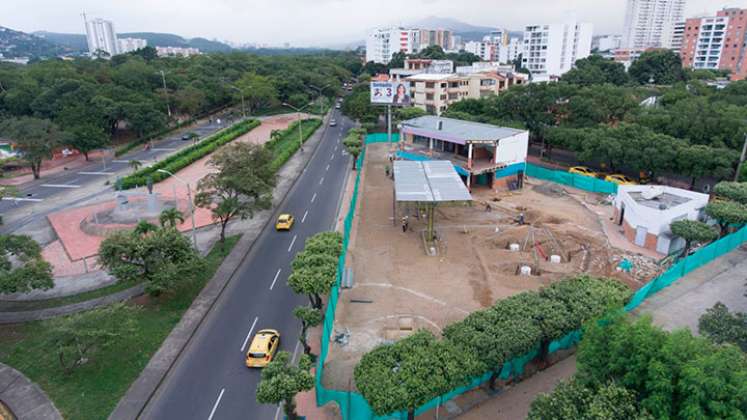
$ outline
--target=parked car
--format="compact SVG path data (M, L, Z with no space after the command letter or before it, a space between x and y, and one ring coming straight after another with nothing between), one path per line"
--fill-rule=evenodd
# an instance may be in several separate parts
M275 329L264 329L257 332L252 341L246 356L245 363L247 367L252 367L261 368L267 366L272 360L279 347L280 335Z
M598 177L599 174L593 170L587 167L583 166L573 166L575 167L571 167L568 171L570 173L576 174L593 177Z
M637 183L631 178L621 174L613 174L605 177L604 180L610 182L614 183L618 185L636 185Z

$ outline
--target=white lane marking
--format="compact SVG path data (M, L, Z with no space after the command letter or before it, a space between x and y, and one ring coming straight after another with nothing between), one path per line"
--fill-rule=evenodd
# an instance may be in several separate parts
M114 175L114 173L112 172L78 172L78 174L83 175L105 176Z
M320 180L319 184L322 185L324 181L324 177L323 176Z
M253 330L255 327L258 320L258 316L257 318L256 316L249 331L241 347L241 352L243 352L253 331Z
M276 411L275 415L274 420L278 420L280 414L281 406L280 404L279 404L276 410Z
M68 188L72 189L76 188L80 188L80 185L64 184L42 184L41 187L54 188Z
M296 236L295 234L289 246L288 251L289 252L290 252L297 238L297 234Z
M311 202L312 204L315 200L317 196L317 193L314 193L314 194L312 197Z
M330 157L330 160L333 160L334 158L334 153L332 153Z
M111 163L124 164L128 164L131 162L128 160L112 160Z
M306 210L302 218L301 223L304 223L306 218L308 214L308 210Z
M339 147L335 146L334 152L336 152L338 148Z
M281 271L279 268L271 284L270 289L271 290L273 289L276 282L278 278Z
M325 170L325 172L329 170L330 166L330 164L327 164Z
M30 202L41 202L44 200L42 199L29 198L9 197L4 197L0 199L0 200L21 202L23 201Z
M220 402L225 391L225 388L222 388L214 405L208 418L208 420L212 420L218 406Z
M154 148L150 149L150 150L158 152L167 151L172 151L179 150L176 148Z
M298 354L298 351L300 347L300 342L298 341L296 341L296 345L292 356L291 364L295 364L296 362L296 358Z

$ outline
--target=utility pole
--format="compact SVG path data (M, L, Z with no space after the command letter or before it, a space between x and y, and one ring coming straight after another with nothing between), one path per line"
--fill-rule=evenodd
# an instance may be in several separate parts
M391 146L392 140L392 107L391 105L387 105L387 139Z
M167 87L166 85L165 72L162 70L160 70L160 75L161 73L162 78L164 93L166 96L166 98L167 112L170 119L172 115L170 108L170 105L168 99Z
M320 116L324 115L323 114L323 100L322 102L323 94L323 90L328 87L332 85L331 84L327 84L322 87L321 88L310 84L307 86L317 91L319 95L320 105Z
M747 157L747 133L746 131L742 150L739 163L735 174L734 181L738 181L743 163Z

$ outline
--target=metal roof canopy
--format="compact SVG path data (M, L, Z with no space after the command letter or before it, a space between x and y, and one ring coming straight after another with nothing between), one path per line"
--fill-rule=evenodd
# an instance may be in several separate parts
M454 168L452 163L448 161L407 161L399 160L394 162L395 200L399 202L420 202L431 203L472 201L471 195Z

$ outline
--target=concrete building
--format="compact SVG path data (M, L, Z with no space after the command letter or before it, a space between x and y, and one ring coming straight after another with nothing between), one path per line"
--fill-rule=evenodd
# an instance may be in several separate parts
M596 49L597 51L602 52L610 51L615 50L621 48L622 42L622 35L603 35L605 36L594 37L592 44L592 50Z
M515 84L523 84L527 82L526 75L509 72L501 72L494 70L481 71L467 74L436 74L426 73L414 75L406 78L410 85L411 96L413 100L413 104L431 114L440 115L453 103L466 99L476 99L499 94Z
M650 48L672 48L672 41L675 25L684 20L686 0L627 0L626 10L623 33L622 48L637 50L644 50Z
M689 19L685 22L684 35L680 52L683 66L695 69L718 69L731 71L731 80L744 80L747 76L747 9L736 9L732 8L719 11L716 16Z
M519 38L512 38L504 43L502 35L497 37L491 35L486 37L481 41L471 41L466 44L464 49L465 51L476 55L484 61L495 61L503 63L509 63L517 59L522 52L523 48L523 44Z
M482 184L491 188L504 188L521 187L525 170L529 135L528 131L435 116L425 116L401 122L399 128L401 136L398 157L411 160L447 160L452 163L469 189Z
M147 40L138 38L118 38L119 48L119 53L123 54L140 49L147 47Z
M163 47L157 46L156 49L158 57L167 56L180 56L187 57L200 54L200 50L196 48L174 47Z
M677 22L674 26L670 45L670 49L675 52L679 54L683 46L686 24L685 20L681 22Z
M413 59L405 59L403 68L394 68L389 70L389 75L392 80L399 81L413 75L426 73L437 74L452 74L454 71L454 63L450 60Z
M680 238L674 237L669 227L672 222L679 220L698 220L703 209L709 201L708 195L687 190L666 186L632 185L619 186L614 202L614 223L621 226L625 236L630 242L663 255L667 255L684 247L684 241Z
M86 29L86 34L89 53L93 55L99 51L104 52L111 56L119 54L119 44L114 26L111 21L98 18L85 21Z
M454 49L454 36L452 31L444 29L419 29L419 46L417 50L422 50L430 46L438 45L445 51Z
M479 57L484 61L492 61L492 59L495 55L495 46L489 42L483 41L470 41L465 44L464 50L469 53L473 54Z
M369 33L366 42L366 62L373 62L383 64L388 64L394 54L398 52L403 52L407 54L411 54L419 51L421 43L421 31L416 29L409 29L401 28L392 28L376 29Z
M593 29L593 25L589 23L581 23L569 18L566 22L560 23L540 25L530 25L525 28L522 62L524 67L531 71L533 81L546 82L557 78L572 69L576 61L590 56Z

